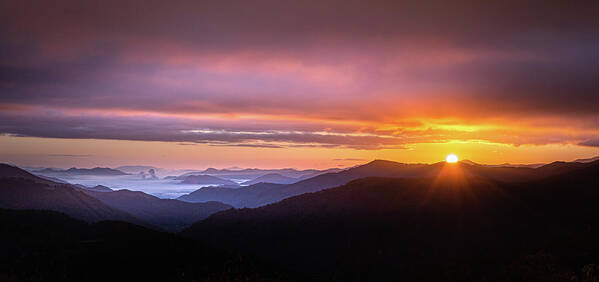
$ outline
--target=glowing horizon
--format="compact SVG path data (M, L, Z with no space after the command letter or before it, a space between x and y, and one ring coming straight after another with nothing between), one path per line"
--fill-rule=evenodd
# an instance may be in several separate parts
M287 3L267 0L257 3L147 2L141 10L135 1L112 2L100 6L87 3L11 3L1 12L0 71L0 161L18 164L68 167L143 163L166 167L343 167L374 159L429 163L440 161L448 151L480 163L537 163L599 156L599 95L597 41L587 40L599 31L599 21L590 10L580 6L509 4L499 1L481 3L434 1L428 4L378 1L369 4L328 0L317 3ZM65 7L75 7L78 13L64 13Z

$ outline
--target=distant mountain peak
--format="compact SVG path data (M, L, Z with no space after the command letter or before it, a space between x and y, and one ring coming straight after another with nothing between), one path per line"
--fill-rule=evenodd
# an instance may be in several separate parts
M243 182L242 185L250 185L259 183L263 182L264 183L287 184L289 184L294 183L300 181L300 179L285 176L279 173L268 173L253 179L249 181Z
M38 170L33 172L36 173L46 175L53 175L51 176L60 175L67 176L84 175L107 176L111 176L128 175L128 173L123 172L119 170L114 169L105 167L95 167L90 169L84 168L79 168L73 167L66 170L48 169L49 168Z
M102 185L97 185L88 189L90 190L102 192L111 192L114 190L106 186Z
M198 184L202 185L206 184L227 185L237 185L237 183L230 180L224 179L214 176L202 174L198 174L200 175L191 175L183 177L181 184Z
M460 160L459 163L473 165L481 165L473 161L466 159L464 160Z
M596 157L580 159L575 160L574 162L586 163L593 162L599 160L599 156L596 156Z
M374 159L376 160L372 160L372 161L365 164L363 165L369 165L386 164L402 164L402 163L394 161L381 159Z

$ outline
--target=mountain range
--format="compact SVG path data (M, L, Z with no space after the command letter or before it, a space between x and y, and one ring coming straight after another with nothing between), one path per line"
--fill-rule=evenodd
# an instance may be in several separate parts
M154 170L158 170L158 168L152 166L136 165L130 165L126 166L120 166L113 169L118 170L127 173L133 174L137 174L141 172L146 172L152 169Z
M57 183L9 165L0 165L0 280L84 280L129 279L192 281L216 280L323 281L595 281L599 256L599 208L599 160L584 162L554 162L537 168L523 167L490 167L473 163L404 164L390 161L377 160L348 170L320 175L291 184L260 183L239 187L214 186L202 188L177 200L160 199L142 192ZM200 199L221 199L221 202L189 203ZM135 274L144 267L149 268L145 273ZM177 234L160 232L166 230Z
M118 220L125 221L147 226L147 223L140 220L123 211L113 208L97 199L90 196L83 192L80 188L67 184L56 183L45 179L40 178L18 168L3 164L0 164L0 208L11 209L26 209L49 210L58 211L69 215L75 218L91 222L95 222L105 220Z
M258 183L249 186L239 187L210 186L201 188L189 194L184 195L177 198L179 200L187 202L216 201L231 205L237 208L248 207L256 207L257 199L261 199L262 195L270 193L270 192L284 187L284 184L262 183Z
M119 170L108 168L97 167L89 169L83 168L74 168L74 167L66 170L47 168L39 170L33 171L33 173L42 175L46 176L59 177L88 176L121 176L129 174Z
M299 181L302 179L297 178L289 177L282 175L278 173L270 173L263 175L251 180L241 183L241 185L251 185L259 183L264 183L285 184L291 184Z
M290 168L278 169L260 169L256 168L242 169L223 169L209 168L202 171L188 172L179 176L182 177L192 175L209 175L216 176L220 178L232 180L233 179L254 179L269 174L278 174L285 177L293 178L304 179L331 172L337 172L341 170L336 168L321 170L312 169L304 170L299 170Z
M181 176L174 179L177 180L181 180L180 184L187 184L210 185L238 185L236 182L229 180L209 175L189 175L185 176Z
M363 165L337 172L321 174L314 177L286 185L271 185L267 186L254 184L240 189L234 192L229 189L209 188L202 188L187 195L183 195L178 199L190 202L219 201L239 208L246 207L257 207L277 202L286 198L297 195L314 192L342 185L356 179L372 176L385 177L405 177L409 178L432 177L437 176L444 167L445 163L427 164L406 164L382 160L376 160ZM464 173L476 175L494 180L509 182L520 182L529 181L569 171L587 165L583 163L573 162L569 163L563 162L555 162L537 168L521 167L489 167L476 164L462 163L456 164L464 168Z
M346 175L365 173L373 167L395 169L402 167L422 176L397 178L381 177L367 177L351 181L343 186L288 198L276 203L253 209L234 209L217 213L187 229L183 234L224 248L257 254L273 262L283 262L290 269L307 273L313 280L411 281L571 281L586 266L599 260L599 225L596 220L599 214L596 204L599 200L599 161L579 165L575 163L555 163L540 169L519 169L500 170L461 164L436 164L425 167L400 165L394 163L377 161L353 171L347 170Z
M232 208L232 206L218 202L189 203L171 199L163 199L138 191L133 191L123 190L108 192L103 192L88 190L85 193L95 198L112 207L126 212L139 219L169 231L176 232L181 230L196 222L206 218L210 215L216 212L226 210Z
M114 191L107 187L99 185L94 187L58 183L36 176L18 168L0 163L0 208L49 210L61 212L78 219L90 222L96 222L106 220L118 220L138 224L143 226L171 231L178 231L206 217L215 212L231 208L232 206L216 202L198 203L190 203L169 199L162 199L137 191L122 190Z

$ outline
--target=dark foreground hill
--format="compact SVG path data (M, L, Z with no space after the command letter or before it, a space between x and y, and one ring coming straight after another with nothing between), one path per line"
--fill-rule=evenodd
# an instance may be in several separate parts
M76 220L59 213L47 211L17 211L0 209L0 281L282 281L291 279L270 265L266 265L253 258L236 253L222 251L176 235L149 230L138 226L122 222L102 222L91 224Z
M226 210L232 208L232 206L217 202L191 203L170 199L162 199L139 191L121 190L109 192L100 192L83 190L85 193L116 209L124 211L144 221L169 231L177 232L200 220L204 219L215 212Z
M121 220L143 225L148 224L134 217L127 213L109 206L99 200L88 195L75 186L68 184L55 183L51 181L37 177L21 169L0 163L0 208L11 209L28 209L49 210L58 211L69 215L75 218L92 222L106 220Z
M29 180L33 182L45 184L51 184L53 185L59 183L65 184L66 183L55 181L50 180L52 179L42 178L34 175L24 170L17 167L6 164L0 163L0 179L9 178L17 178L22 179Z
M284 187L285 185L281 184L265 183L258 183L249 186L238 188L233 188L218 186L204 187L193 192L179 197L178 200L194 203L196 202L211 201L217 201L232 205L233 206L238 208L243 207L255 207L260 203L255 200L262 198L264 194L268 194L277 189Z
M76 185L57 183L33 175L16 167L0 164L0 208L15 209L29 209L58 211L78 219L91 222L106 220L119 220L174 232L180 231L193 223L203 219L216 212L231 208L231 206L217 202L195 203L190 203L169 199L161 199L143 192L126 190L112 191L109 187L99 186L91 188L80 185Z
M307 273L314 279L348 281L594 281L590 276L599 272L595 264L599 263L599 171L599 162L595 162L541 179L535 177L523 182L507 182L472 174L468 167L456 165L443 165L436 176L410 179L369 178L357 180L340 187L289 198L278 203L254 209L231 210L218 213L186 230L184 234L216 245L258 254L272 261L282 262L289 268Z

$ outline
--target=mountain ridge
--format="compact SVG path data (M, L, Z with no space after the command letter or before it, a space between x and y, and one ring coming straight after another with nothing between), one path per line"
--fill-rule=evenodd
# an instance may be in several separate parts
M235 182L230 180L220 178L215 176L207 175L189 175L187 176L174 178L177 180L181 180L180 184L195 184L204 185L208 184L227 185L239 185Z
M255 178L251 180L241 183L241 185L250 185L259 183L264 182L264 183L285 184L291 184L297 182L301 180L300 178L294 178L285 176L278 173L269 173Z
M214 201L210 201L198 203L190 203L173 199L161 199L152 195L139 191L134 191L124 189L108 192L87 190L85 193L116 209L122 210L134 216L151 224L172 232L180 231L185 228L198 221L206 218L210 215L216 212L226 210L232 208L232 206Z
M50 210L64 213L75 218L90 222L95 222L107 220L115 220L128 222L155 229L160 228L173 232L179 231L197 221L205 218L215 212L231 208L231 206L219 202L191 203L169 199L161 199L140 191L119 190L115 191L105 186L99 185L90 188L83 185L56 183L34 175L16 167L0 164L0 208L4 208L21 210L26 209Z
M272 189L265 191L260 186L260 192L252 192L252 185L238 192L236 198L243 197L242 193L247 193L243 206L238 206L242 201L228 202L229 196L223 195L223 198L219 198L215 189L211 189L210 199L230 204L238 208L245 207L257 207L277 202L292 196L313 192L342 185L356 179L372 176L389 177L405 177L409 178L428 177L433 177L439 174L447 163L443 162L431 164L408 164L384 160L374 160L368 163L338 172L323 174L283 186L272 187ZM490 179L511 182L526 182L585 166L587 164L573 163L557 163L553 165L549 164L538 168L522 167L488 167L481 165L464 163L460 163L447 165L464 167L466 172ZM202 192L198 192L193 196L181 196L187 201L201 201ZM223 194L230 194L228 190L222 190Z
M48 176L121 176L128 175L130 174L118 170L106 167L97 167L89 169L85 168L77 168L73 167L65 170L61 170L46 168L41 170L33 171L33 173Z
M531 279L510 277L520 273L512 267L532 267L521 261L543 250L581 267L599 258L592 250L597 250L599 245L594 238L598 235L596 219L599 214L595 204L599 199L599 161L574 170L524 182L505 182L467 173L462 166L446 165L442 174L432 177L402 178L369 177L354 180L341 186L287 198L279 202L256 208L234 209L217 213L185 230L184 235L210 242L218 246L258 254L273 261L284 261L288 267L317 275L317 280L329 280L333 277L342 280L358 277L362 280L392 280L396 278L423 281L442 281L448 267L459 265L478 272L455 272L455 281L471 280L475 281L493 277L498 281L526 281ZM556 273L548 272L544 262L539 266L547 278L538 281L551 281L550 277Z

